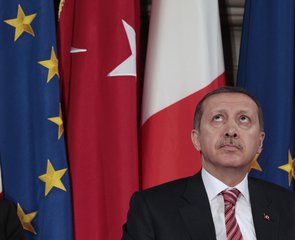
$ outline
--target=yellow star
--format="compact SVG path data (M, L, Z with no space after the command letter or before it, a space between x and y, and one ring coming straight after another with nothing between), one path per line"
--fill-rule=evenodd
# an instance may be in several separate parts
M47 68L48 68L48 71L47 84L56 74L59 78L58 64L58 60L55 53L54 48L52 47L50 59L49 60L39 61L38 63L43 66Z
M40 176L39 177L40 180L44 182L45 182L45 196L47 196L51 189L54 187L58 188L64 191L66 191L66 190L61 180L61 179L67 170L67 168L55 171L49 159L48 158L47 164L47 168L46 173Z
M256 154L251 163L250 169L254 169L260 171L262 171L262 169L259 164L257 160L260 154L261 153L256 153Z
M37 211L26 214L25 213L19 203L17 205L17 214L20 220L24 230L31 232L36 235L37 234L31 222L36 217L37 213Z
M292 178L292 176L295 180L295 174L294 170L295 164L295 159L292 159L292 157L290 151L288 153L288 164L283 165L278 168L280 169L287 172L288 174L289 182L289 186L291 186Z
M4 21L6 23L14 27L15 27L15 34L14 41L15 41L20 37L23 32L26 32L32 35L33 36L35 36L34 32L30 24L31 24L34 19L37 15L36 13L26 16L24 13L22 8L20 4L18 6L17 17L13 19L9 19Z
M59 116L55 117L48 118L48 120L58 125L58 139L60 139L64 131L64 127L62 117L62 113L61 106L59 106Z

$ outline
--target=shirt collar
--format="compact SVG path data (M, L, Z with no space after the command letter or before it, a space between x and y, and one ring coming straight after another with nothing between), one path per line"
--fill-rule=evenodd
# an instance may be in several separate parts
M233 188L228 186L218 179L216 178L203 168L202 167L201 173L203 182L209 199L209 201L211 201L222 191L229 188ZM248 202L250 202L248 184L248 173L243 180L238 184L235 186L233 187L237 189L238 189Z

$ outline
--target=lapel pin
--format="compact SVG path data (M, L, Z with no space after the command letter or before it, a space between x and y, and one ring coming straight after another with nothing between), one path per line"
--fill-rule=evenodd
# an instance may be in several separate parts
M269 215L265 213L263 213L263 218L268 221L272 220L271 219Z

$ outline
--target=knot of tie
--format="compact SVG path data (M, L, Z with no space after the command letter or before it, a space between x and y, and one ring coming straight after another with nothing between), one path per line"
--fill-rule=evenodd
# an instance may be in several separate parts
M229 204L233 206L235 206L235 205L240 194L240 191L238 189L234 188L232 189L230 189L222 191L221 194L222 194L224 199L225 205Z

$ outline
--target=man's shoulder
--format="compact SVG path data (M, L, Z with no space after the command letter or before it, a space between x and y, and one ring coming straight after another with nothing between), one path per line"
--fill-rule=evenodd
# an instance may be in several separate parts
M141 195L144 199L148 199L153 201L157 201L161 199L164 200L168 200L170 201L178 199L182 197L188 188L189 188L190 190L192 183L194 187L196 182L202 181L200 173L188 177L182 178L168 182L152 187L146 189L141 191L137 192L137 195ZM198 191L197 188L196 191Z
M170 194L178 194L184 191L186 187L188 182L192 177L184 177L186 178L182 178L171 181L155 186L151 187L141 191L141 194L146 195L154 195L165 194L163 195Z
M270 196L280 198L282 197L287 198L285 197L295 200L295 192L289 190L283 187L273 183L263 180L251 177L249 178L249 182L254 190L257 191L262 191L269 195Z
M187 177L165 183L139 191L134 193L131 199L131 204L130 204L133 208L144 209L147 207L150 211L161 212L170 212L175 210L186 203L185 197L184 199L183 196L187 188L189 182L192 177Z
M3 199L1 200L0 201L0 212L3 213L8 213L6 212L13 210L11 209L15 209L14 205L9 201Z
M0 224L3 224L3 221L10 221L14 219L16 219L18 220L17 216L17 212L16 207L12 202L4 199L1 199L0 202Z

